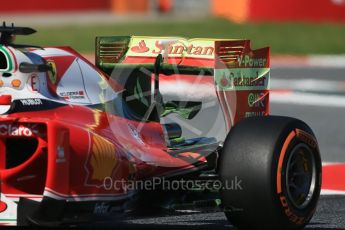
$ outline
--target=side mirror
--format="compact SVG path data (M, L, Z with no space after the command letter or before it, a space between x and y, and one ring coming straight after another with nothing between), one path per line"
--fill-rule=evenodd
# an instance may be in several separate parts
M46 64L33 64L25 62L24 62L19 65L19 71L23 73L43 72L47 72L47 71L51 70L51 66Z

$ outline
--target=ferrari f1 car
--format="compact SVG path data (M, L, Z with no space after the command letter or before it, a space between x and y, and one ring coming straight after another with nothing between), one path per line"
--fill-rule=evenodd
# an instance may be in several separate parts
M212 208L221 209L232 224L241 229L299 229L308 224L315 211L320 192L321 180L321 161L317 142L311 129L302 121L290 117L269 116L269 89L270 69L269 48L251 50L250 40L210 39L186 39L178 37L147 37L129 36L97 37L95 65L71 48L67 47L42 47L14 44L15 36L33 34L35 29L2 25L1 31L0 61L0 222L5 224L54 226L75 224L103 220L113 220L120 216L135 215L142 212L155 214L167 211L202 210Z

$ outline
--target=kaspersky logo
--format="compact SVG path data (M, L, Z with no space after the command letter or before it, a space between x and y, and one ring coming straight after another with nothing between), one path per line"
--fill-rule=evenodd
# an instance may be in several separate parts
M267 94L268 93L250 93L248 96L248 106L250 107L261 108L265 108L265 101Z
M3 124L0 124L0 136L19 137L21 136L26 137L30 137L34 135L34 134L38 134L38 130L33 127L29 127L22 125Z

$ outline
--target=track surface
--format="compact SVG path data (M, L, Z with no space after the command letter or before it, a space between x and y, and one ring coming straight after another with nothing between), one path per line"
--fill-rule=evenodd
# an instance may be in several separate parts
M330 104L336 100L345 102L345 69L319 68L315 69L309 68L288 69L272 69L271 75L272 77L272 83L271 85L273 89L283 89L296 90L300 92L302 96L305 95L312 97L320 97L324 98L325 103L316 103L312 105L307 101L300 103L297 101L283 104L278 101L272 100L271 107L271 114L289 116L298 118L304 121L311 126L318 140L323 162L345 162L345 106L331 106ZM271 98L274 99L274 94ZM303 91L300 89L306 89Z
M162 229L166 230L175 229L202 229L209 230L207 229L218 230L233 230L237 229L230 225L222 212L214 212L212 213L207 213L197 214L197 213L185 215L175 215L163 216L152 218L149 217L133 219L115 223L116 224L99 224L94 228L114 228L115 225L119 228L130 229ZM304 229L311 230L338 230L345 229L345 196L323 196L320 201L317 211L310 224Z

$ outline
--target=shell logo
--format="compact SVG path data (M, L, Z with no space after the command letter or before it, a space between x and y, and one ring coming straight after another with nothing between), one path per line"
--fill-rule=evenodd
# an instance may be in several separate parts
M107 177L111 177L114 169L118 166L118 161L115 147L114 146L111 142L97 135L93 135L93 142L92 151L90 159L90 165L92 169L91 180L95 180L102 181Z

